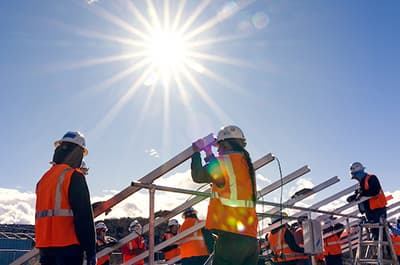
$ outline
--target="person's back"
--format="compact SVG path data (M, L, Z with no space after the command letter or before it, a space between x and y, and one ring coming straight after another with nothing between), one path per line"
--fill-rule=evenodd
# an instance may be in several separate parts
M68 132L63 138L55 143L56 148L53 157L52 166L43 176L39 181L36 188L36 196L35 232L36 246L39 250L41 265L54 264L60 265L65 264L82 264L83 260L83 252L86 252L87 262L91 265L96 264L95 249L95 233L92 210L90 202L90 197L85 178L79 168L83 157L87 152L84 137L80 132Z
M343 263L342 256L342 252L340 240L342 233L344 230L344 225L340 223L333 224L332 221L335 219L331 218L329 220L325 221L326 224L330 224L330 226L324 229L323 232L325 234L324 241L324 252L326 263L328 265L342 265Z
M206 245L204 239L201 229L196 231L181 239L179 246L182 265L203 265L207 259L209 255L209 253ZM197 217L197 211L190 207L184 211L183 215L184 219L185 219L180 228L179 233L181 233L189 229L199 223L200 221Z
M215 253L213 261L214 265L222 265L228 263L234 265L253 265L257 264L258 254L258 246L257 233L258 219L255 211L256 191L256 183L254 170L249 153L245 150L246 140L241 129L236 126L226 126L220 130L217 137L218 157L213 157L211 150L205 149L207 155L205 159L207 164L203 167L199 148L203 145L201 138L193 144L194 153L192 157L191 171L193 181L197 183L212 183L212 193L209 203L206 221L206 228L210 230L218 236L215 246Z
M287 265L296 265L298 261L296 257L304 256L304 248L300 247L296 242L293 234L290 230L288 225L282 222L283 217L288 215L283 212L273 218L272 219L272 224L278 224L280 221L280 225L272 230L268 235L268 240L270 244L270 247L274 255L274 264Z

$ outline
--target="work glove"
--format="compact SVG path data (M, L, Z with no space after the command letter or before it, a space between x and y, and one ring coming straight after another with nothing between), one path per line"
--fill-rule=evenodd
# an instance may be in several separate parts
M199 139L192 143L192 148L194 152L200 152L204 147L204 141L201 137L201 139Z
M349 198L348 196L346 200L348 200L346 201L350 203L356 200L356 195L354 194L352 195L350 195Z
M95 253L94 255L88 256L87 259L87 265L96 265L97 261Z

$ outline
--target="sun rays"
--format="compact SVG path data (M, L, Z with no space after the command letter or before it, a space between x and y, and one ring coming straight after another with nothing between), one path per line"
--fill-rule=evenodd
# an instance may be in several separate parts
M125 12L130 14L128 19L107 10L96 2L90 5L87 9L118 29L118 34L114 32L108 34L100 30L92 31L80 28L75 31L80 35L122 46L123 53L111 55L101 58L88 59L68 65L67 68L93 67L98 64L119 63L132 64L109 77L104 77L99 84L99 88L111 88L116 83L133 76L138 76L126 90L124 94L108 112L98 124L97 127L107 127L124 105L128 103L138 90L146 88L151 93L150 97L159 91L163 90L163 119L164 127L168 128L169 124L170 98L174 92L174 98L178 97L188 109L188 99L194 97L204 101L213 111L220 122L228 122L230 119L208 93L202 85L201 78L207 78L216 82L223 87L235 90L239 89L234 83L208 67L208 63L249 67L246 63L240 60L215 54L207 48L211 45L216 45L236 40L244 37L242 34L212 37L208 32L254 1L243 1L231 2L224 6L209 19L204 20L204 13L213 1L205 0L196 2L197 6L188 7L187 1L153 0L140 1L142 2L128 1L120 2L123 6ZM147 109L143 109L140 115L146 115ZM150 104L144 104L143 108L149 108ZM138 119L144 121L143 116Z

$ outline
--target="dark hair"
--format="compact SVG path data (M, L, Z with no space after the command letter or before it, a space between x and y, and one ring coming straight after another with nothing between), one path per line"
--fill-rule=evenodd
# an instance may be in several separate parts
M80 167L83 157L83 148L78 145L74 143L66 142L61 142L61 144L57 146L54 152L53 158L53 162L56 164L67 164L73 168L77 168Z
M229 145L230 145L232 150L235 151L241 152L243 153L248 166L250 178L252 183L253 195L253 201L256 201L256 189L255 172L252 161L251 160L250 155L245 148L244 148L242 143L239 142L244 140L230 139L225 139L227 140L223 140Z

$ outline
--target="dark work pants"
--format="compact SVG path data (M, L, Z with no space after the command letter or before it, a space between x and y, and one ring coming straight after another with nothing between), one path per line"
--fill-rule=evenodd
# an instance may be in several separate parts
M386 206L385 208L381 208L372 210L367 210L366 213L366 217L368 222L373 223L379 223L381 217L386 218L387 214ZM378 240L379 234L379 229L377 228L372 228L371 230L372 236L374 240ZM383 240L386 240L386 236L384 232L383 236Z
M83 261L83 256L40 256L40 264L43 265L82 265Z
M326 265L343 265L342 256L343 255L339 254L337 255L328 255L325 257Z
M258 243L257 238L237 234L218 231L218 238L215 245L215 253L212 265L257 265L258 257Z

